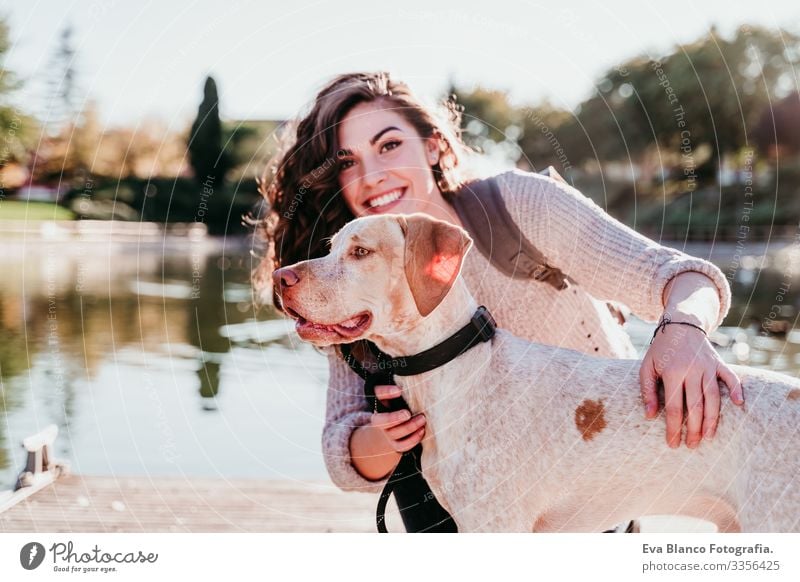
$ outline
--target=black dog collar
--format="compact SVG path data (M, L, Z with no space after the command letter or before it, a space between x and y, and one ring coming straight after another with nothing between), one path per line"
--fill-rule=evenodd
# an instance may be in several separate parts
M496 323L494 319L484 306L480 306L472 317L469 323L442 342L429 349L414 355L393 357L383 352L372 342L366 342L370 350L377 359L377 363L363 365L356 361L351 354L353 344L344 344L340 346L345 360L351 368L365 380L368 374L379 374L405 376L417 375L437 368L451 361L479 343L490 340L494 336L496 329Z

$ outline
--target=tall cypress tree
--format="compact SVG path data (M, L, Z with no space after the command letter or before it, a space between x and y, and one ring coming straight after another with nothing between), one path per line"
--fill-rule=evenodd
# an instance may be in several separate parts
M203 183L210 178L219 185L230 167L229 157L223 148L222 139L222 129L219 115L217 86L213 78L209 76L205 81L204 92L204 98L199 106L197 116L192 125L188 147L191 164L198 182Z

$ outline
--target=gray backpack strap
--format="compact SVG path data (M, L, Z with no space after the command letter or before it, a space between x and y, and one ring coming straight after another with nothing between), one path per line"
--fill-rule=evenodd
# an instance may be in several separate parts
M499 270L509 277L520 279L532 278L549 284L559 290L567 289L575 281L565 274L558 268L548 264L546 257L526 239L509 213L501 196L499 186L495 177L466 183L452 199L452 204L479 251Z

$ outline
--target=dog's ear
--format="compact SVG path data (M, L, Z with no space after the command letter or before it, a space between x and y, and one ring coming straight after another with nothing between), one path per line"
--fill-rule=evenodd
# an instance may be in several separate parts
M460 272L463 260L472 243L471 238L461 227L418 213L397 217L405 237L404 266L407 280L419 313L424 317L430 314L439 304L449 291Z

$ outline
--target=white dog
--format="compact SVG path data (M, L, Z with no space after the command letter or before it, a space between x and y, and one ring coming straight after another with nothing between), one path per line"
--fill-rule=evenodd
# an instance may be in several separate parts
M453 516L460 531L547 532L562 531L597 532L641 516L657 514L684 515L714 522L721 532L754 531L783 532L800 530L800 382L782 374L732 365L742 381L747 400L743 410L724 398L717 435L694 449L669 449L664 442L664 424L645 420L639 390L639 361L599 358L576 351L527 342L499 329L494 338L431 372L395 379L413 413L424 412L427 418L422 460L423 473L440 502ZM321 347L368 338L390 356L409 356L435 346L468 322L478 306L458 274L472 240L463 229L421 214L372 216L352 221L333 237L330 255L283 268L274 273L286 311L296 319L299 336Z

